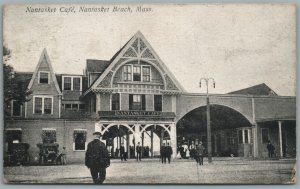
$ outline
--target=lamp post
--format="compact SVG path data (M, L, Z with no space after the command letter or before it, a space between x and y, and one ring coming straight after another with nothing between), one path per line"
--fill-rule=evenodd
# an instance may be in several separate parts
M206 94L207 104L206 103L207 109L207 144L208 158L208 162L211 163L212 161L212 152L211 137L211 133L210 116L210 111L209 96L208 89L210 80L213 84L214 89L215 87L215 83L214 79L210 77L211 78L201 78L200 81L199 85L201 89L201 82L204 81L206 85L207 90Z

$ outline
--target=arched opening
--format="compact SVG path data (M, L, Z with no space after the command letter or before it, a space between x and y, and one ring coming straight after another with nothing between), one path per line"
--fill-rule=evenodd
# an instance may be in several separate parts
M144 157L152 157L150 158L160 157L160 150L163 145L171 145L171 141L169 129L164 125L158 125L153 124L149 125L146 125L142 130L142 145L146 150L146 154L145 152Z
M125 152L127 158L134 158L135 156L135 148L134 135L132 129L131 130L128 126L120 125L116 125L118 124L114 125L108 125L108 127L103 131L103 135L102 140L106 140L106 145L112 159L113 158L119 158L120 156L120 149L123 144Z
M252 141L251 123L242 114L235 110L231 108L225 106L219 105L210 105L211 129L211 136L212 156L238 156L247 157L252 155L252 147L253 139ZM206 106L202 106L193 110L189 112L184 116L177 122L177 143L179 147L178 151L183 155L188 157L193 155L193 150L198 143L202 141L207 150L207 111ZM182 152L183 148L186 150L185 154ZM188 149L185 149L187 145Z

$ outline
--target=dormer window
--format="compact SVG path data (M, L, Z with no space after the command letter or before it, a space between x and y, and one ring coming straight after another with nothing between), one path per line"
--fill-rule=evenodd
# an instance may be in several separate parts
M39 73L39 83L44 84L49 84L49 79L50 81L49 76L50 75L49 72L45 72L41 71Z
M82 89L82 78L79 76L63 76L62 82L62 86L63 90L74 91L81 91Z
M142 69L143 78L143 82L150 82L150 66L143 66Z

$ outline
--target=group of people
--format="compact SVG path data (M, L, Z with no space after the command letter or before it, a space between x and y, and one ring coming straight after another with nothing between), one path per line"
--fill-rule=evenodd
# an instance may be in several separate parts
M110 165L110 160L109 153L104 143L100 141L100 139L102 135L100 132L95 132L93 133L94 139L90 142L89 142L87 147L85 159L85 164L90 170L91 175L94 183L97 184L101 184L104 182L106 175L106 170ZM173 152L173 151L171 147L168 142L167 145L165 143L161 148L161 161L162 163L166 163L166 159L168 159L168 163L172 162L171 161L171 156ZM202 142L200 142L196 147L196 152L195 159L198 164L199 162L199 165L203 165L203 158L205 149L202 144ZM136 158L137 161L141 161L142 149L142 147L138 141L136 148L137 155ZM123 159L127 162L125 149L124 145L122 142L120 149L121 160L123 161Z
M165 145L164 143L160 150L161 158L161 162L166 164L166 159L168 159L168 163L170 163L171 159L171 154L172 156L173 151L170 145L169 144L168 142L166 147L166 143Z

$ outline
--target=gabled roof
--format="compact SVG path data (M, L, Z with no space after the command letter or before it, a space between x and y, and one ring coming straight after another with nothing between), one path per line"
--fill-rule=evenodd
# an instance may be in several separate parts
M259 95L274 96L278 96L271 88L264 83L257 85L243 89L235 91L228 93L229 94L236 94L253 95Z
M28 90L30 90L32 86L34 81L37 76L39 68L40 67L43 60L45 58L47 63L49 67L50 72L52 80L53 80L55 87L59 95L62 95L61 91L58 84L56 77L53 71L52 65L50 61L50 59L46 50L47 49L44 49L41 55L37 66L36 67L36 68L33 74L30 82L28 86Z
M91 59L87 59L86 70L88 72L92 72L103 73L107 67L108 67L111 62L106 60L99 60Z
M87 94L90 90L98 88L97 87L104 78L108 76L109 72L111 75L111 70L117 65L118 61L122 58L126 58L130 57L130 53L133 53L136 58L140 58L142 59L144 54L146 53L145 50L152 58L152 60L156 61L159 66L163 71L165 75L166 79L169 84L171 84L171 88L176 88L181 92L185 91L184 90L184 89L179 83L174 76L168 69L161 60L157 54L148 42L140 31L138 31L118 52L113 56L110 63L106 69L96 80L91 86L87 92ZM137 45L134 47L134 42L135 44L136 40L140 40L143 42L144 48L145 46L144 51L139 51L141 50L136 51ZM134 54L138 52L140 53L144 53L142 54Z

